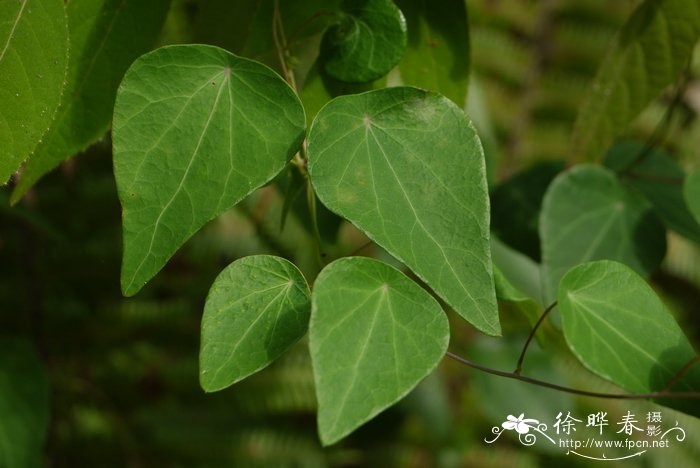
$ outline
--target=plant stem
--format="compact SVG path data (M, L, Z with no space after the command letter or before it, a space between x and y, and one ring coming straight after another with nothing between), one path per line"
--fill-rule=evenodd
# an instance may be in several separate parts
M517 362L516 368L513 373L517 375L520 375L522 369L522 365L528 348L530 343L535 336L536 332L552 309L557 305L557 301L556 301L549 306L548 306L540 317L531 331L524 345L520 355Z
M661 391L668 391L680 381L680 380L690 369L694 365L698 362L700 362L700 355L697 355L686 363L669 381L666 386Z
M662 398L689 398L696 399L700 398L700 392L689 391L685 392L669 392L665 390L657 392L630 394L602 393L582 390L554 384L511 372L501 371L477 364L467 359L447 351L446 356L456 361L478 370L494 375L507 378L521 381L542 387L548 388L568 393L599 398L616 399L639 399Z

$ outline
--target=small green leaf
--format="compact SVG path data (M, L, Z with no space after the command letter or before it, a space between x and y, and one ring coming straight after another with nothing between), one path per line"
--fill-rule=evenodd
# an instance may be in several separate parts
M416 284L396 269L376 260L359 257L346 257L332 263L323 270L315 282L312 295L312 312L309 341L318 401L318 427L322 443L327 446L339 440L402 398L436 367L446 351L449 339L449 327L447 319L436 300Z
M407 33L405 20L401 12L391 0L344 0L339 15L339 23L329 28L324 35L321 47L321 56L326 72L334 78L348 82L370 82L385 75L398 64L406 48Z
M557 176L551 184L544 198L540 219L540 235L542 243L542 262L544 278L545 302L553 301L561 278L572 266L592 260L605 259L620 261L642 274L647 275L656 270L665 253L666 244L664 227L649 204L641 197L625 189L611 171L598 166L580 165Z
M47 377L37 355L30 344L24 341L4 339L0 341L0 467L38 467L43 465L41 457L49 422L49 386Z
M12 195L11 202L15 203L40 178L64 160L87 148L106 132L110 124L117 88L126 70L133 60L152 46L164 22L170 0L157 0L145 2L141 0L71 0L66 6L70 39L70 53L66 85L63 98L50 130L25 166L21 178Z
M687 205L698 223L700 223L700 169L697 169L689 175L687 177L684 184L684 197Z
M683 197L683 193L681 184L685 176L683 169L667 154L659 150L647 151L643 142L625 141L614 145L607 154L604 164L619 173L619 178L628 186L642 194L654 207L657 214L664 222L668 228L672 229L690 240L700 243L700 226L688 209Z
M561 281L558 296L564 334L569 347L582 363L592 371L630 392L645 393L662 390L674 376L696 353L679 326L649 285L631 269L619 263L611 261L597 261L577 266L568 272ZM700 389L700 366L693 366L672 390L679 391ZM699 412L695 403L695 409L694 414Z
M485 333L498 336L500 330L490 261L488 203L483 152L476 132L466 116L453 102L438 94L407 87L396 87L336 98L319 112L312 125L308 139L309 170L312 182L321 201L331 210L348 219L386 250L409 267L463 317Z
M68 36L64 0L0 0L0 185L4 185L21 164L32 152L49 128L60 101L65 81L68 49Z
M256 62L235 56L218 47L198 45L180 45L161 48L139 58L127 72L118 92L115 108L113 136L114 170L123 211L124 251L122 270L122 290L125 295L133 295L158 272L175 251L205 223L229 208L279 173L300 146L304 134L305 120L303 109L293 90L275 72Z
M245 257L234 262L221 272L212 285L206 301L202 323L200 359L200 384L206 392L221 390L243 379L267 366L303 336L307 330L310 313L310 302L308 285L299 270L287 260L275 256L260 255Z
M399 65L401 80L404 84L439 92L449 98L461 108L465 106L469 79L470 42L467 11L464 0L442 0L438 2L430 2L426 0L397 0L396 3L405 16L408 29L408 41L407 48Z
M599 160L617 135L656 97L669 85L675 81L686 65L700 34L700 3L696 0L646 0L637 7L614 41L599 69L575 121L570 147L572 158L578 161Z

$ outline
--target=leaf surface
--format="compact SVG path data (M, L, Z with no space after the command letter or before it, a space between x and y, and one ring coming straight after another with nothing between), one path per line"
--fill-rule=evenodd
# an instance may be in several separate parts
M341 3L338 24L332 26L325 32L321 45L321 57L326 72L340 81L365 83L375 80L385 75L398 64L406 48L407 38L406 23L402 13L391 0L346 0Z
M21 178L13 193L11 202L16 202L40 178L64 160L84 150L103 135L110 125L117 88L126 70L136 57L145 52L153 45L168 12L169 0L157 0L145 2L140 0L71 0L66 7L70 40L70 53L64 96L55 117L51 130L47 133L26 165Z
M310 313L310 293L304 277L292 263L279 257L259 255L245 257L234 262L221 272L212 285L206 301L202 323L200 359L200 382L203 389L209 392L223 389L266 367L303 336L307 329Z
M570 148L572 159L579 161L600 160L616 136L656 97L669 85L675 81L687 63L700 34L700 3L695 0L646 0L638 6L613 42L597 73L580 109L574 125Z
M684 185L684 198L686 203L693 215L696 221L700 224L700 169L695 169L686 179Z
M304 134L305 120L303 109L293 90L277 75L264 65L235 56L217 47L199 45L166 46L141 57L128 70L118 92L115 107L113 137L114 170L123 211L124 252L122 267L122 290L125 295L133 295L158 272L175 251L205 223L229 208L279 173L300 146Z
M36 353L27 342L17 340L1 339L0 347L0 467L37 467L42 466L41 454L46 437L49 419L49 390L48 379Z
M325 446L336 442L376 415L402 398L436 367L446 351L449 339L449 327L446 316L435 299L415 283L396 269L376 260L359 257L346 257L332 263L321 272L315 283L312 295L312 312L309 341L318 401L318 427L321 440Z
M577 266L567 273L560 283L558 297L564 334L569 347L583 364L598 375L611 381L630 392L644 393L662 390L670 380L696 353L679 326L650 286L631 269L620 263L602 260ZM700 366L695 366L673 387L674 391L697 391L700 387ZM693 414L698 414L697 404L693 399L685 402L670 402L673 406L688 411L688 407L694 407Z
M665 229L649 204L640 196L626 190L611 171L597 166L581 165L559 175L551 184L545 195L540 216L540 235L542 243L542 262L544 278L545 303L549 303L555 299L559 280L572 266L592 260L607 259L622 262L641 274L648 275L657 268L666 251Z
M448 99L437 94L407 87L399 87L368 92L363 94L336 98L322 109L313 122L308 139L309 170L312 182L321 201L331 210L348 219L391 254L408 266L464 318L487 334L499 335L500 329L494 291L489 245L489 216L483 152L477 134L465 114Z
M0 0L0 185L4 185L24 160L28 158L50 126L60 101L65 79L68 49L68 34L63 0Z

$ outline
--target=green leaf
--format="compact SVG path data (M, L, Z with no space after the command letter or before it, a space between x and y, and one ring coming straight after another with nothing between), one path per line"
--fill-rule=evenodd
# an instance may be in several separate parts
M560 278L572 267L591 260L606 259L619 261L626 264L641 274L648 275L657 268L665 253L665 229L654 213L650 205L641 197L625 189L611 171L597 166L581 165L557 176L550 186L544 198L540 219L540 235L542 242L542 261L544 277L545 302L554 300Z
M511 247L525 254L536 261L540 261L540 241L538 231L538 222L542 201L548 186L557 174L564 169L563 161L547 161L536 164L519 173L497 186L490 194L491 208L491 229L500 239Z
M126 70L133 60L152 46L161 28L168 10L169 0L142 1L138 0L71 0L66 6L70 39L70 54L67 79L63 98L50 131L45 136L26 165L21 178L12 195L11 202L16 202L40 178L64 160L84 150L103 135L110 126L117 88Z
M684 198L687 205L698 223L700 223L700 169L697 169L687 176L684 185Z
M570 147L571 157L575 160L598 160L617 135L656 97L669 85L675 81L686 65L700 34L700 4L695 0L647 0L638 6L611 45L604 60L601 64L575 121Z
M341 5L341 12L339 16L339 23L329 28L324 35L321 47L321 56L326 73L339 80L349 82L370 82L385 75L398 64L406 48L407 40L406 24L402 13L391 0L344 0Z
M408 266L463 317L487 334L498 335L500 330L491 269L489 246L489 221L483 152L477 134L465 114L450 100L437 94L407 87L397 87L337 98L323 108L313 122L308 139L309 170L312 182L320 199L328 208L349 220L392 255Z
M396 3L405 16L408 29L408 41L407 48L399 65L401 79L404 84L423 88L439 92L449 98L461 108L465 106L469 77L470 42L467 11L464 0L443 0L439 2L429 2L425 0L397 0Z
M611 261L595 261L575 267L564 276L559 287L558 298L565 338L572 351L587 368L630 392L644 393L662 390L673 376L696 354L679 326L649 285L631 269L619 263ZM700 389L700 366L693 366L672 390L677 391ZM696 408L694 413L698 413L697 404L689 403Z
M310 301L308 285L301 273L292 263L279 257L260 255L242 258L234 262L221 272L212 285L206 301L202 323L200 359L200 384L206 392L221 390L266 367L303 336L307 330L310 313Z
M642 194L654 207L657 214L664 222L668 228L672 229L690 240L700 243L700 226L689 210L684 200L681 182L685 176L685 172L670 156L659 150L652 150L647 153L644 143L632 141L626 141L617 144L611 148L604 161L605 165L619 173L619 178L628 186Z
M35 147L49 128L60 101L65 79L68 48L68 37L64 4L63 0L0 0L0 185L4 185L25 159L30 156Z
M1 339L0 347L0 467L38 467L43 465L41 456L49 421L49 389L47 377L36 353L28 342L16 340Z
M300 146L304 134L305 120L303 109L293 90L275 73L262 64L235 56L217 47L198 45L167 46L140 57L127 72L118 92L115 106L113 136L114 170L123 211L124 252L122 268L122 290L125 295L133 295L158 272L175 251L205 223L223 212L278 174Z
M318 403L318 428L322 443L327 446L339 440L402 398L436 367L446 351L449 339L449 327L447 319L436 300L401 272L377 260L359 257L346 257L333 262L321 272L313 288L309 343L312 360Z

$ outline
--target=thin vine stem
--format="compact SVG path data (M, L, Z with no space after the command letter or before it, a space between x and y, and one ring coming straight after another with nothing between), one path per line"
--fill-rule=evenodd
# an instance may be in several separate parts
M680 380L696 363L700 362L700 355L698 355L688 361L669 381L666 386L661 391L668 391L677 384Z
M596 392L572 388L560 385L505 371L501 371L478 364L448 351L446 356L456 361L478 370L494 375L510 379L517 380L542 387L578 395L600 398L613 399L639 399L662 398L675 398L700 399L700 392L691 391L679 392L671 392L664 390L657 392L631 394L619 393L608 393Z
M557 301L556 301L549 306L548 306L539 318L535 325L532 329L524 345L517 362L516 367L513 373L517 375L520 375L522 369L522 365L528 348L537 331L548 315L554 308L557 304Z

